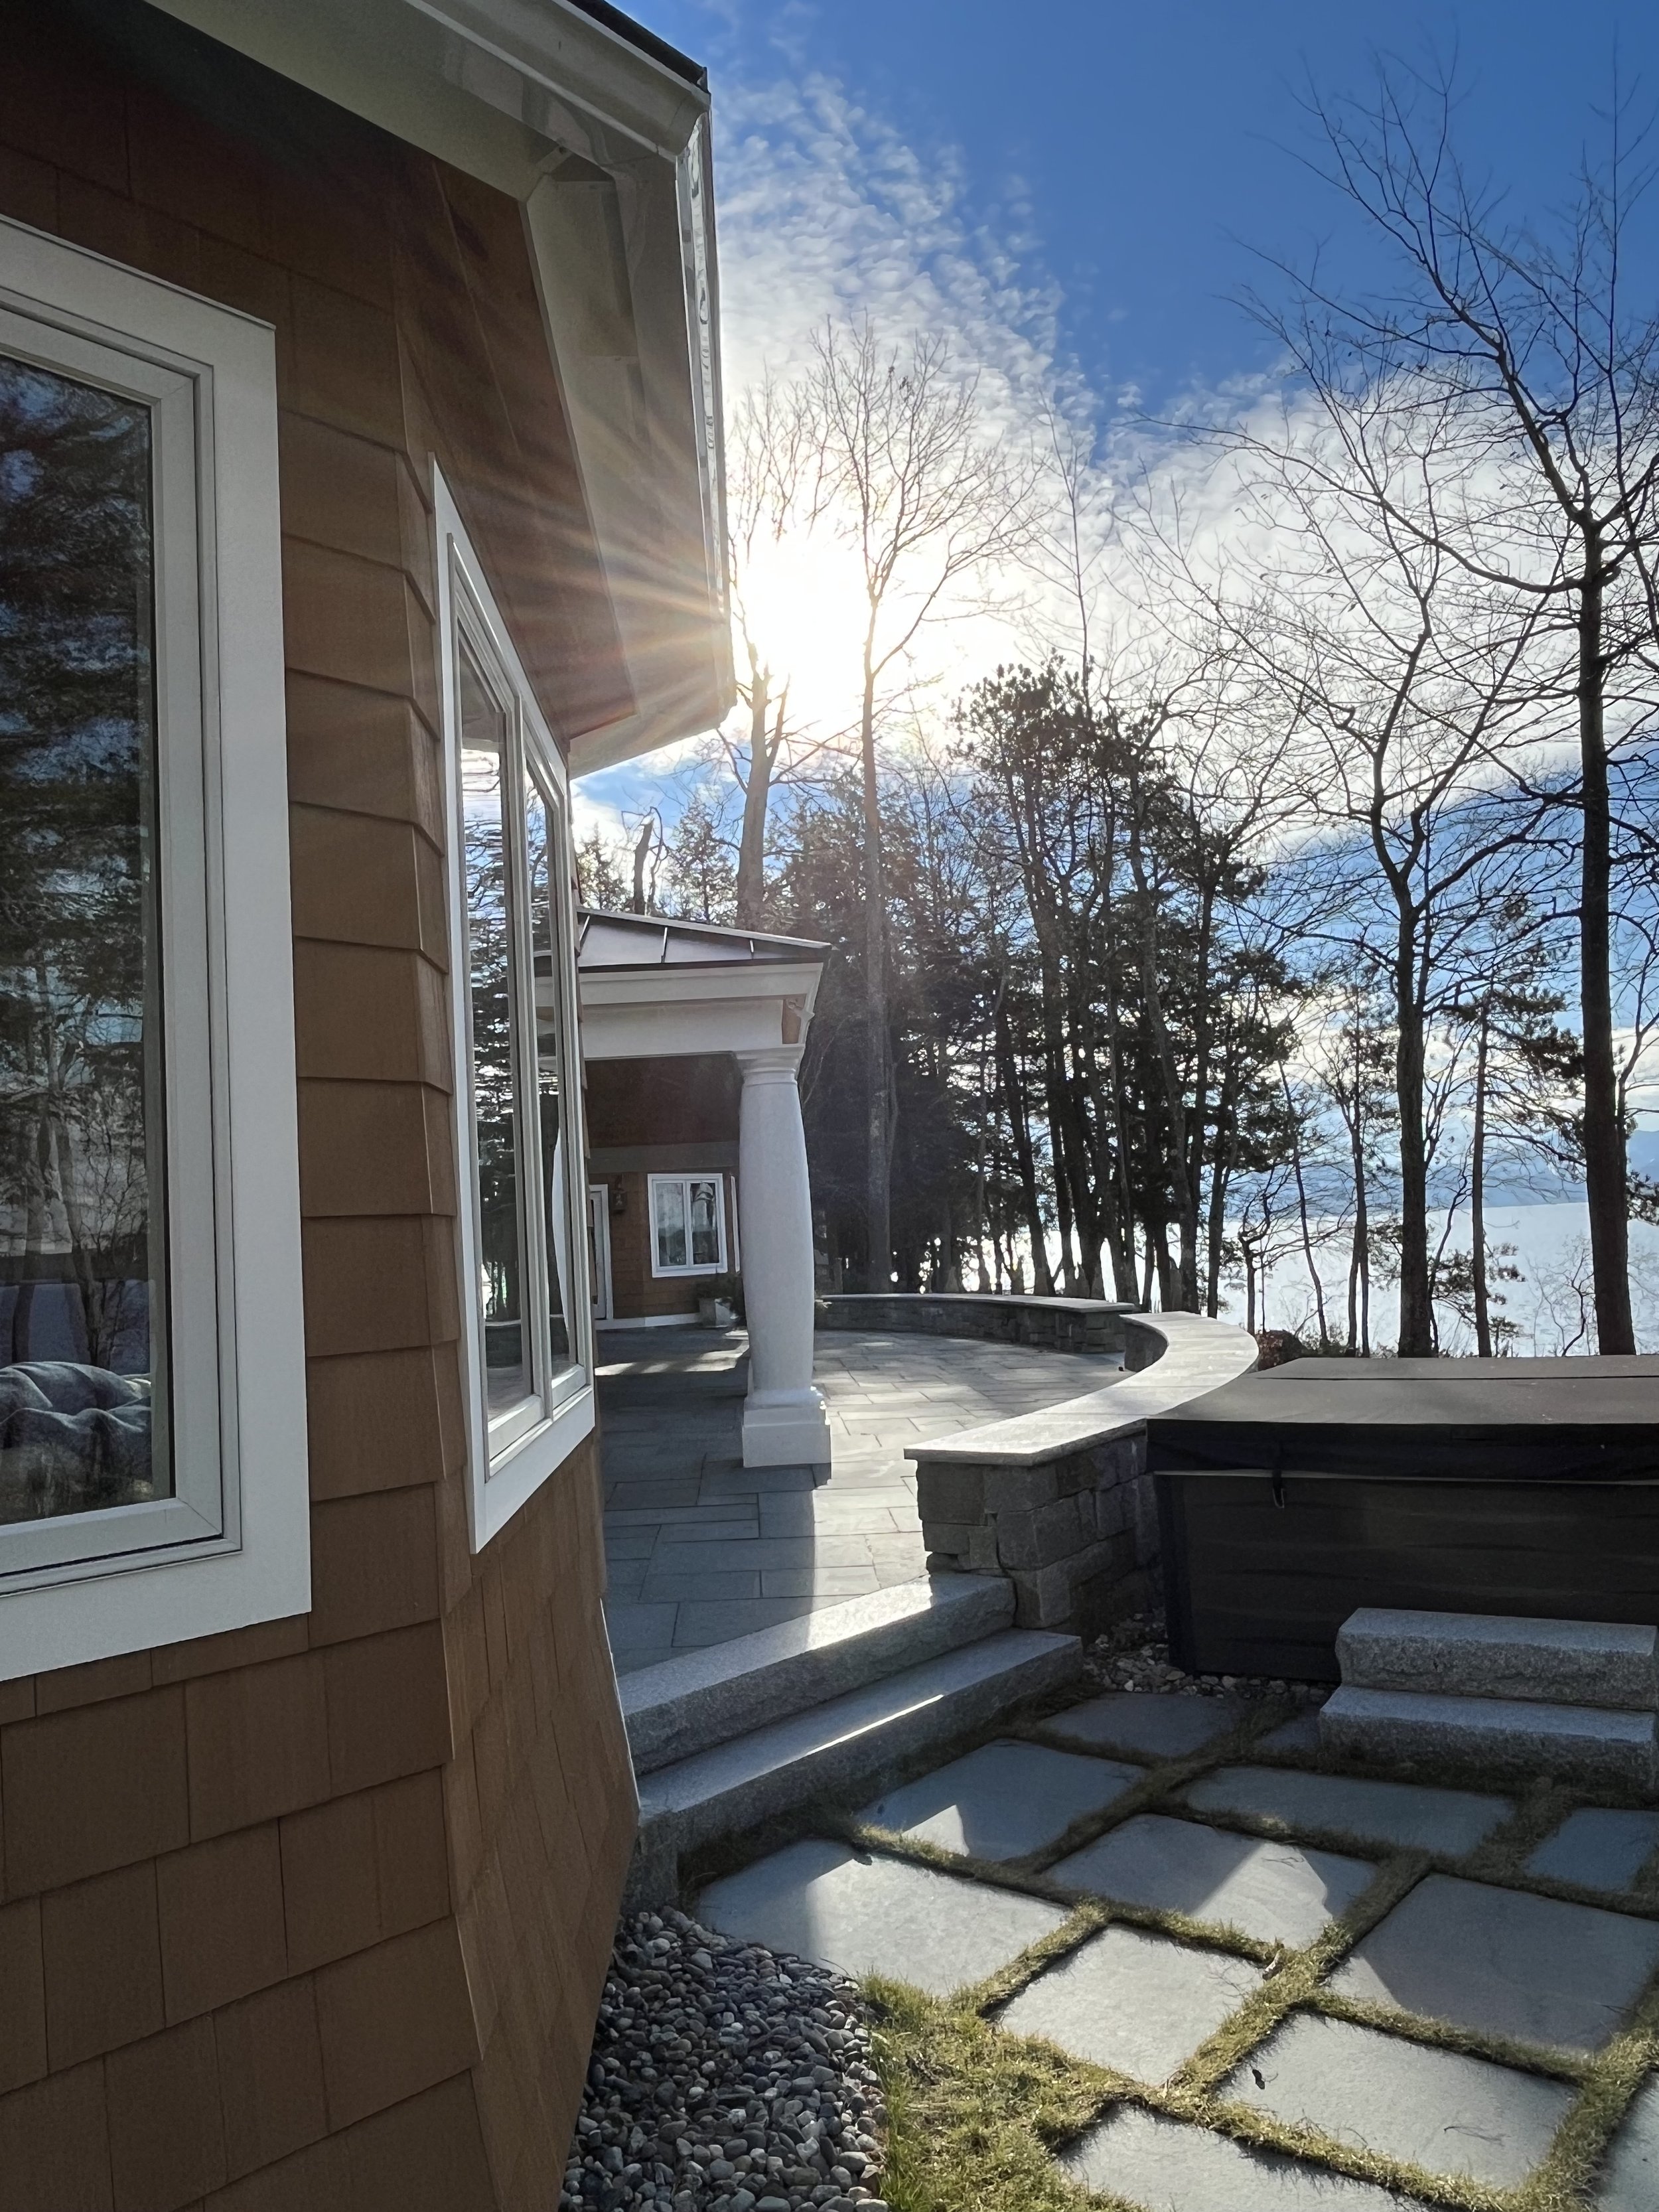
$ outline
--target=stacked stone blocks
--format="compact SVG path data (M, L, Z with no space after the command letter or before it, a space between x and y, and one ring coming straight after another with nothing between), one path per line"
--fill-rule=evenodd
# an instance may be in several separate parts
M1152 1603L1156 1593L1158 1516L1144 1430L1139 1429L1035 1464L922 1460L919 1464L918 1501L930 1571L1003 1575L1013 1586L1017 1626L1066 1630L1087 1637Z

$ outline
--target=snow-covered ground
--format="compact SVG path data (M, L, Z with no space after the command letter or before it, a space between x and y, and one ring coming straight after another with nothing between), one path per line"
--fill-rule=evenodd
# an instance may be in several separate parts
M1521 1280L1494 1282L1493 1291L1504 1302L1492 1310L1517 1326L1508 1347L1520 1356L1543 1356L1595 1351L1586 1211L1582 1200L1488 1206L1486 1218L1489 1251L1512 1246L1501 1262L1519 1269ZM1308 1267L1299 1246L1279 1253L1270 1266L1260 1327L1290 1328L1307 1340L1317 1340ZM1659 1230L1635 1221L1631 1224L1632 1286L1638 1349L1659 1352ZM1348 1243L1346 1231L1334 1226L1329 1242L1316 1243L1316 1260L1325 1291L1328 1324L1334 1336L1342 1336L1346 1325ZM1372 1284L1370 1339L1374 1350L1391 1349L1397 1334L1398 1297L1392 1285ZM1447 1352L1473 1352L1473 1330L1443 1309L1440 1316L1441 1348ZM1446 1250L1468 1249L1471 1239L1468 1214L1460 1212L1453 1221ZM1245 1317L1242 1288L1231 1287L1224 1316L1238 1322ZM1437 1242L1447 1226L1444 1211L1431 1217L1431 1236Z

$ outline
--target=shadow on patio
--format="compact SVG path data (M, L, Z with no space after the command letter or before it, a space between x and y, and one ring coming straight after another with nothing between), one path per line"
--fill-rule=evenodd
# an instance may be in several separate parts
M814 1378L829 1404L833 1466L744 1469L741 1461L741 1417L747 1376L746 1337L740 1332L653 1328L605 1332L599 1370L609 1587L606 1610L617 1670L628 1672L696 1647L718 1643L921 1575L925 1556L915 1506L915 1468L902 1457L907 1446L1096 1390L1121 1370L1117 1355L1069 1354L960 1339L836 1331L817 1338Z

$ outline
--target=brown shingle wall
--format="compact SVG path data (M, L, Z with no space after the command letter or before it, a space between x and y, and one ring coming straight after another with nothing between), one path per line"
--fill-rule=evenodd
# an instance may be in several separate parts
M695 1313L699 1297L708 1292L708 1278L696 1276L656 1276L652 1273L648 1175L645 1170L612 1170L605 1176L607 1188L617 1188L623 1193L623 1212L609 1216L613 1309L616 1319ZM721 1170L728 1263L738 1250L735 1218L735 1176ZM671 1154L665 1152L662 1173L677 1172Z
M741 1077L732 1053L649 1059L591 1061L586 1073L589 1141L596 1147L717 1142L738 1137Z
M277 334L313 1573L311 1615L0 1686L0 2201L9 2212L512 2212L555 2203L634 1820L632 1787L599 1607L603 1571L594 1463L584 1447L478 1559L467 1543L459 1378L428 454L445 468L553 726L568 733L629 704L514 205L128 0L0 1L0 211L272 321Z

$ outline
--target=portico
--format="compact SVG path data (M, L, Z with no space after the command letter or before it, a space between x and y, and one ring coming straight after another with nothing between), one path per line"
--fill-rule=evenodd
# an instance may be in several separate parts
M739 1278L750 1341L750 1378L743 1424L743 1462L750 1467L828 1463L831 1440L823 1398L811 1382L814 1290L813 1221L798 1077L827 949L821 944L654 917L586 912L580 918L578 972L588 1109L590 1216L599 1328L695 1322L699 1300L732 1296Z

